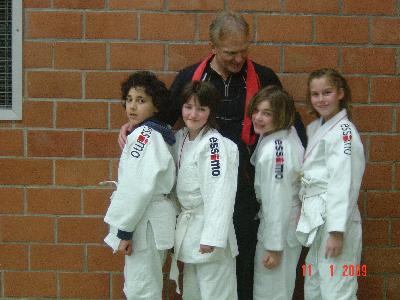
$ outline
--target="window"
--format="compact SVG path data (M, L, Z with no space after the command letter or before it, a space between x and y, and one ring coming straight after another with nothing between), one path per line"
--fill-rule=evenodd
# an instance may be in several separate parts
M20 120L22 117L22 0L1 0L0 3L0 120Z

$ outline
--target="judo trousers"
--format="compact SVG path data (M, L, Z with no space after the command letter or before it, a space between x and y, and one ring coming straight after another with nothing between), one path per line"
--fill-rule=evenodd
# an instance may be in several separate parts
M146 235L147 243L147 247L140 251L135 252L135 245L133 245L133 253L129 256L125 255L124 280L125 278L124 287L124 292L128 300L162 300L163 278L162 268L166 258L167 250L158 250L156 247L154 235L151 225L148 223Z
M224 258L224 259L208 263L191 264L187 263L184 264L183 279L183 300L237 300L237 288L235 268L235 258L228 256Z
M362 242L361 223L357 221L350 221L349 228L344 234L344 240L342 254L334 258L325 258L325 249L327 240L329 235L324 225L320 228L310 249L306 258L305 279L305 284L304 288L305 300L352 300L357 299L356 293L358 287L356 271L352 275L350 269L354 270L360 265Z
M243 219L233 219L237 240L239 254L236 258L236 267L238 290L238 299L241 300L253 299L253 287L254 265L254 259L257 240L257 233L259 224L259 220L254 220L254 216L253 218Z
M284 248L280 265L272 269L265 268L262 262L263 257L265 253L265 250L261 242L257 242L256 253L254 264L254 289L253 300L291 300L292 298L295 285L296 275L296 269L301 250L301 246L294 247L290 247L286 244Z

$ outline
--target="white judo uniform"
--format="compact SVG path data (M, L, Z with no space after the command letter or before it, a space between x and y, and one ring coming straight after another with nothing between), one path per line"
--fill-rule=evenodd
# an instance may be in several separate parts
M259 300L288 300L292 299L296 276L296 269L301 250L301 245L298 241L295 234L297 222L300 212L301 203L298 195L300 187L301 169L304 149L294 127L288 130L281 130L260 138L250 161L255 167L255 180L254 185L257 198L261 205L259 214L260 222L258 233L258 239L255 258L253 300ZM264 267L262 260L266 250L277 251L282 251L282 259L280 265L272 269L268 269Z
M348 119L346 110L344 109L322 125L322 118L317 119L307 127L308 143L304 158L302 184L300 194L302 201L302 210L296 233L300 241L306 246L311 246L306 259L305 299L330 299L335 300L356 299L357 285L357 277L342 273L347 265L356 268L360 263L360 259L362 246L361 219L357 203L361 182L365 167L365 160L362 142L356 128ZM329 232L344 232L342 255L334 258L325 258L325 248Z
M235 263L235 258L238 253L232 218L237 184L238 162L238 150L235 144L222 136L214 129L202 130L194 141L189 141L188 130L184 128L176 133L175 153L178 169L176 192L181 209L177 222L175 238L174 257L171 269L171 278L177 281L178 273L176 266L176 260L184 262L183 287L183 299L188 300L237 300L237 293ZM215 246L214 252L202 254L199 252L200 244Z
M164 140L162 134L145 124L136 128L128 137L119 162L117 190L113 193L111 202L104 219L111 227L110 233L105 240L112 248L118 247L119 240L116 236L117 229L127 232L132 232L133 253L129 256L125 255L124 280L124 293L129 300L161 300L163 283L162 267L166 256L166 250L173 247L176 216L176 206L167 197L173 187L175 180L175 165L169 146Z

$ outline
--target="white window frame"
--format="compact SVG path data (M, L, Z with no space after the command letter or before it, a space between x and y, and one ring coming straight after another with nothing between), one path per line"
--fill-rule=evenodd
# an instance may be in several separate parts
M11 109L0 108L0 120L22 120L22 9L22 0L12 0L12 105Z

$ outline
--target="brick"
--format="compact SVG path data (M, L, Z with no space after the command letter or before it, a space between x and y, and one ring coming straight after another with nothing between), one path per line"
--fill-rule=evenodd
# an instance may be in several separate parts
M33 42L24 42L23 47L23 68L52 68L53 43Z
M369 217L400 217L400 192L368 192L367 207L367 213Z
M16 127L48 127L46 128L52 127L53 121L53 102L35 101L24 100L23 105L23 117L21 121L16 122Z
M134 69L159 70L163 70L164 64L164 45L160 44L131 44L115 43L111 44L110 57L111 65L111 69L130 70Z
M397 122L396 131L399 132L400 132L400 110L398 110L397 113Z
M120 129L123 124L127 123L127 118L125 110L121 104L122 103L111 103L110 106L110 128L113 129Z
M82 132L62 131L28 131L28 156L35 157L78 157L82 155Z
M371 33L372 38L371 39L374 44L400 44L400 21L398 18L394 19L382 18L374 18L372 22L372 26Z
M23 3L23 7L26 8L47 8L51 6L50 0L24 0Z
M53 3L53 7L56 8L60 8L81 9L97 9L104 8L104 0L93 0L89 1L83 0L54 0Z
M82 98L82 83L81 74L77 72L28 72L27 79L27 93L29 97L36 98Z
M295 101L305 101L305 99L307 88L307 75L303 75L297 74L295 75L283 74L280 78L281 81L283 86L293 97Z
M124 293L123 292L124 278L122 274L111 273L112 287L112 299L124 299L125 297ZM171 300L174 300L170 298L168 298Z
M385 48L343 48L343 67L342 71L345 73L358 73L381 74L394 74L396 67L396 53L395 49Z
M117 73L97 72L87 73L86 82L86 98L109 99L119 99L121 95L120 88L122 81L130 74L126 73Z
M315 21L316 35L316 42L323 43L368 43L369 37L369 32L368 28L369 26L369 22L367 18L355 17L334 17L322 16L320 17L316 17Z
M343 14L371 14L394 15L396 12L396 0L384 0L380 1L368 0L361 1L357 0L343 0Z
M109 170L108 161L102 160L57 160L56 165L55 180L58 185L80 186L91 185L96 185L100 182L108 179L109 175L108 174Z
M26 37L31 38L82 38L82 14L75 12L40 12L36 11L34 12L28 12L27 17L27 26Z
M110 197L114 189L98 189L96 190L86 189L83 191L84 207L84 214L89 215L99 215L104 216L110 203Z
M304 125L306 126L312 122L314 119L315 121L315 117L310 114L307 109L305 105L300 105L302 106L296 105L296 109L299 113L301 117L301 119Z
M56 123L56 128L85 128L89 129L102 128L102 129L107 128L107 124L108 104L99 102L90 102L85 103L79 102L57 102Z
M124 267L124 255L113 255L111 247L106 246L88 246L87 252L88 268L89 272L98 271L123 271Z
M13 213L13 214L18 213L22 213L24 210L24 190L20 188L11 188L1 187L0 190L0 213L8 214Z
M224 8L224 1L222 0L196 0L188 1L174 0L170 0L166 3L168 3L168 9L171 10L212 10L216 11L225 9Z
M86 30L86 37L90 39L137 39L136 17L137 18L135 13L109 12L98 12L94 13L87 13Z
M256 62L262 65L267 66L277 72L280 71L280 47L260 45L252 45L250 48L250 52L249 56Z
M4 296L9 297L57 297L57 283L56 274L52 272L4 272Z
M358 130L364 132L387 132L391 131L392 127L392 107L367 106L361 107L353 107L352 111L352 115L353 121L357 127Z
M363 177L362 186L363 189L391 189L392 185L392 168L391 164L384 164L380 163L378 164L368 163L366 166L365 172Z
M364 220L363 223L363 245L368 246L375 246L382 245L380 246L388 245L389 239L389 225L387 221L379 220Z
M292 13L317 13L334 14L338 14L338 4L336 1L326 0L305 0L301 1L295 0L285 0L285 11Z
M210 50L209 45L194 45L190 44L182 45L183 44L177 45L173 45L173 44L168 47L169 58L168 63L168 70L172 71L176 71L180 70L185 67L199 62L202 58L206 57Z
M399 189L400 189L400 164L396 164L396 188Z
M60 273L60 296L63 298L95 299L109 299L109 274L102 274L80 273Z
M114 160L110 163L112 163L111 168L112 168L111 175L112 173L111 180L117 181L118 173L119 160Z
M122 154L117 141L118 139L118 133L112 132L85 132L84 156L92 158L97 157L111 157L118 158Z
M31 245L30 258L30 265L32 270L54 270L83 271L83 265L84 251L83 246L59 245Z
M60 217L58 220L58 242L65 243L94 243L103 244L103 240L107 233L108 229L106 225L103 221L103 217L93 218L95 217L90 218L84 217L80 218L72 217Z
M162 0L154 0L150 1L146 0L109 0L109 8L112 9L127 9L140 10L138 9L145 10L159 10L163 9L163 5L164 1Z
M22 159L0 159L0 184L24 185L37 184L52 184L53 169L51 160Z
M398 151L400 144L400 136L371 136L370 157L370 161L385 161L400 160L400 151Z
M234 0L229 0L227 4L227 7L231 10L237 11L246 10L267 12L270 11L280 11L280 1L278 0L265 1L261 0L250 0L246 1Z
M351 76L353 77L346 77L346 79L351 90L352 97L352 101L354 102L358 102L365 103L368 101L368 90L369 92L368 83L368 78L366 77L355 77Z
M314 47L297 46L293 47L284 47L285 58L284 65L284 72L308 72L325 67L337 68L338 62L338 49L335 47L320 47L318 46Z
M55 68L62 69L106 69L106 47L104 43L69 43L63 42L61 43L56 43L54 48L55 52Z
M1 270L27 270L28 266L28 246L26 245L4 244L0 244L0 262Z
M390 300L394 300L398 298L400 287L400 277L397 273L397 275L394 275L388 276L387 281L388 282L387 287L387 299Z
M362 276L358 278L357 279L359 284L359 288L357 293L358 299L384 299L384 288L385 284L384 282L385 280L383 276L371 275L368 272L368 265L367 268L367 275L366 277Z
M0 141L1 139L0 148L0 155L3 156L22 156L24 151L23 140L23 132L20 130L0 130Z
M54 242L54 218L46 217L15 216L15 217L0 216L1 232L1 242Z
M55 189L48 189L37 188L33 189L27 189L27 209L28 213L33 214L51 214L55 215L76 214L80 214L81 210L81 191L77 189L63 189L59 188Z
M391 223L391 244L393 245L400 246L400 220L392 220Z
M191 14L159 14L147 13L141 15L140 26L140 33L141 39L148 40L193 40L195 37L195 16Z
M375 102L392 102L397 103L400 101L400 97L398 92L400 89L400 77L379 77L377 78L371 78L371 100Z
M367 248L363 250L364 262L367 266L367 272L371 273L376 272L382 273L383 272L396 272L396 273L400 272L400 264L398 263L400 260L400 251L395 248Z
M281 16L276 15L272 16L257 16L257 41L274 42L312 42L312 17L308 16Z

